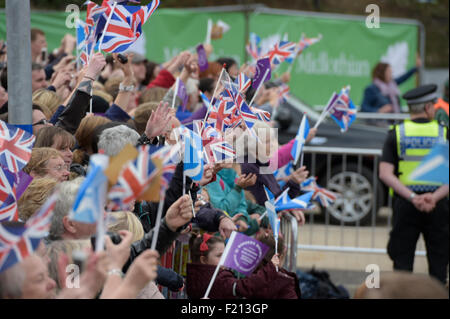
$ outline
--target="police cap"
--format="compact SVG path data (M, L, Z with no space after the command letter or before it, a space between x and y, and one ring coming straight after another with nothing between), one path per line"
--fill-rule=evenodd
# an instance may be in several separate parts
M426 85L423 85L413 89L407 92L402 96L406 101L408 105L420 104L428 102L436 101L438 97L437 92L438 86L434 84L430 84Z

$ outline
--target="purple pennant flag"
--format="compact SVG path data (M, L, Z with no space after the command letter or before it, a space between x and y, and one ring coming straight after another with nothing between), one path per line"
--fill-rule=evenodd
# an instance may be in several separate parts
M177 96L181 99L182 103L182 110L185 111L187 105L188 99L187 91L183 82L181 79L178 79L178 89Z
M254 76L252 87L256 90L260 85L267 70L269 70L264 82L270 80L271 78L271 68L270 59L268 58L264 58L257 61L255 78Z
M22 171L20 171L20 172L16 174L16 181L17 185L16 192L16 199L18 200L25 191L31 182L32 182L33 178L24 172Z
M208 69L209 66L207 57L206 52L203 45L201 44L197 46L198 60L199 68L201 72L202 72Z
M223 262L222 265L233 269L246 276L250 275L259 264L265 256L269 249L268 246L256 240L241 233L233 232L227 244L222 258Z

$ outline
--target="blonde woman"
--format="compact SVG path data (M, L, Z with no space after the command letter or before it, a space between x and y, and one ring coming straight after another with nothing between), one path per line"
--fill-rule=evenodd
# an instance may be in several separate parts
M34 148L32 151L30 160L23 170L33 178L40 178L49 177L61 182L68 180L69 174L69 168L65 162L60 152L52 148L43 147L41 148Z

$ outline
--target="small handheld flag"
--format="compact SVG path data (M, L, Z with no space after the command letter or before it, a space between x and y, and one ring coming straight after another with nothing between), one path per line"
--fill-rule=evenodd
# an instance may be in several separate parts
M269 249L269 247L262 243L252 238L240 233L233 231L228 241L218 265L217 266L206 292L204 298L207 298L209 294L221 265L235 270L242 274L247 275L247 276L253 273L254 269L259 265Z
M429 182L439 184L449 184L449 144L438 143L433 146L430 152L422 161L416 169L410 175L409 179L415 181Z

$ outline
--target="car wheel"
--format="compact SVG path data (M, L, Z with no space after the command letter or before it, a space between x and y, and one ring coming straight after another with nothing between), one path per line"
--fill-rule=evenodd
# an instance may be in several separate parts
M328 209L331 224L353 224L366 225L370 223L372 214L372 207L374 199L374 194L372 182L373 178L372 171L363 166L360 173L358 171L358 166L353 163L349 163L343 173L341 165L333 167L329 181L323 180L321 185L327 185L326 188L341 195ZM383 190L382 185L378 182L377 197L377 209L383 201ZM323 213L325 213L325 209L322 209Z

